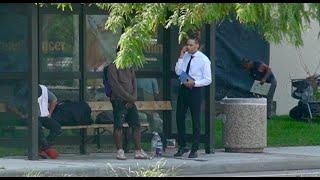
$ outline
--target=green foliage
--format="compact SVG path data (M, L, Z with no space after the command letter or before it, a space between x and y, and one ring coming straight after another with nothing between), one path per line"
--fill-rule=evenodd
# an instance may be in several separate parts
M316 101L320 101L320 91L316 89L316 90L313 91L313 96Z
M187 31L200 29L201 25L215 23L223 19L228 17L231 13L235 13L237 20L241 23L251 27L257 28L263 37L269 42L280 43L283 39L298 47L303 45L302 34L309 26L312 19L320 23L320 5L317 3L222 3L92 3L89 5L95 6L106 11L109 15L108 19L106 23L106 28L115 32L120 29L124 30L119 42L121 50L116 59L115 62L118 67L126 67L130 66L141 67L146 63L143 51L144 47L149 43L153 33L155 33L158 26L163 26L167 28L174 26L178 26L179 30L179 42L182 42L187 36ZM71 3L50 3L63 10L67 8L72 9ZM37 3L41 5L45 3Z

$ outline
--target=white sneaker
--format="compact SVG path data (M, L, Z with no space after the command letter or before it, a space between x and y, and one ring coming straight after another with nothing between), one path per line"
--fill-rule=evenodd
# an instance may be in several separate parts
M135 150L135 157L133 158L138 159L149 159L150 158L147 153L145 153L143 149L139 150Z
M119 149L117 152L116 158L119 160L126 160L127 159L124 153L124 150L123 149Z

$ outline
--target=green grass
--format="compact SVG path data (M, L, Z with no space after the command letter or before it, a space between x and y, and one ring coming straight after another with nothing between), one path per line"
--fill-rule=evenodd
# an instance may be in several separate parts
M311 123L303 121L298 121L293 119L288 116L276 116L267 121L267 147L274 147L297 146L305 146L320 145L320 119L313 119ZM215 144L215 148L223 148L222 135L222 120L216 120Z
M270 147L300 146L320 145L320 118L311 121L313 122L309 123L302 121L292 120L289 116L277 116L270 119L267 123L267 146ZM0 147L0 157L4 156L25 155L27 150L22 148L10 148ZM215 127L216 125L215 138L215 148L218 149L223 148L222 135L222 120L216 120ZM143 149L149 150L151 145L147 142L148 143L142 143ZM128 147L133 148L133 144L131 142ZM204 148L204 144L200 144L200 148ZM78 150L78 146L75 146L75 149ZM189 133L193 131L188 130ZM203 125L201 128L204 129ZM110 149L109 145L108 148L106 149ZM60 150L63 151L63 149Z
M313 119L311 123L300 121L294 120L287 116L279 116L275 117L268 121L267 136L267 141L268 147L292 146L301 146L316 145L320 145L320 119Z

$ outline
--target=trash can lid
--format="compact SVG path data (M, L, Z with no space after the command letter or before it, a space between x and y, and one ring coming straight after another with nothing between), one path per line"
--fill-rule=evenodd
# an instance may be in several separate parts
M226 104L247 104L262 105L266 105L267 103L267 99L265 98L223 98L221 101L221 103Z

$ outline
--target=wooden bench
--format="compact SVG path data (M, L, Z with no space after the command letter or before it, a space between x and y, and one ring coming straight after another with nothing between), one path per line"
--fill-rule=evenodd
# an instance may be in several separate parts
M113 124L92 124L90 125L65 126L60 127L64 130L77 129L81 130L80 131L81 140L80 147L80 153L83 154L87 154L86 145L88 140L90 140L87 136L87 129L94 129L96 133L97 143L98 148L100 148L100 135L108 129L113 129ZM139 111L161 111L172 110L171 102L169 101L137 101L135 103ZM113 110L112 105L110 101L89 101L91 102L87 102L91 108L92 112L92 116L99 112L106 111L111 111ZM124 139L124 143L123 143L125 151L127 151L128 137L128 127L129 127L127 123L124 123L123 125L124 131L123 130L124 134L123 133ZM15 130L25 130L28 128L25 126L15 126L11 127L7 127L10 129L14 131ZM0 103L0 112L6 112L6 106L4 103ZM141 123L141 126L145 132L149 127L149 123ZM102 132L99 130L103 130Z

